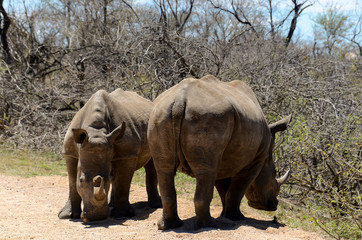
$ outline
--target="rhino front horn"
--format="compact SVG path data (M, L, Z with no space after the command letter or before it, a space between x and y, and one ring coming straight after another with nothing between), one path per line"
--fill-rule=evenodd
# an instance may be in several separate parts
M277 181L279 185L280 186L285 183L286 183L287 180L290 174L290 170L288 170L282 177L278 178L277 177Z
M94 196L97 201L103 201L106 197L104 186L104 182L103 177L99 176L95 176L97 177L94 177L93 182L95 186L94 187Z

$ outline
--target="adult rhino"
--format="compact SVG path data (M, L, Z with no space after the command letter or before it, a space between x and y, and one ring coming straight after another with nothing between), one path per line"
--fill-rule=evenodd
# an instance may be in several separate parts
M238 80L227 83L220 81L213 76L209 75L199 79L186 79L163 93L154 102L154 107L151 113L148 129L148 141L158 177L163 209L163 218L157 223L160 230L179 227L182 223L177 212L176 193L174 183L174 176L177 169L191 176L196 178L196 190L194 198L197 227L215 227L215 220L211 218L209 209L213 194L213 189L215 185L222 200L223 209L221 216L234 220L242 220L244 217L240 210L240 203L245 193L250 207L270 211L276 210L278 202L276 197L280 189L281 184L286 180L288 173L280 179L276 179L276 172L272 157L273 146L276 132L285 130L290 120L291 116L268 126L261 108L252 90L244 83Z
M133 92L117 89L111 93L101 90L95 93L76 114L71 122L64 139L63 154L65 156L69 180L69 199L57 216L62 219L73 218L81 218L85 221L101 220L109 217L109 206L111 206L111 217L134 216L134 211L129 202L129 190L134 171L144 166L146 171L146 184L148 196L148 202L151 207L161 207L161 201L157 189L157 177L150 153L147 141L147 127L149 115L152 108L152 103ZM108 206L108 193L112 183L110 202ZM80 206L83 200L83 212Z

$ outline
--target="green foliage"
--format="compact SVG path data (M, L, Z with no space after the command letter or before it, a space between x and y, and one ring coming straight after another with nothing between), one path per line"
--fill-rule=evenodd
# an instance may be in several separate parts
M177 172L175 178L175 184L177 187L177 194L183 195L184 194L186 195L191 194L191 195L193 199L193 195L195 192L196 186L196 182L195 178L193 178L181 172Z
M328 137L321 130L317 131L312 130L314 126L313 120L305 116L295 117L292 125L288 132L288 140L275 151L276 159L292 159L289 165L292 166L292 176L287 187L281 194L285 197L299 199L300 204L307 206L315 223L330 234L339 238L350 238L359 239L361 236L361 225L359 221L362 217L362 199L360 195L361 172L362 168L361 157L361 136L360 117L351 115L346 118L343 130L339 134L338 138ZM277 142L282 140L277 138ZM331 129L324 129L328 131Z
M66 170L65 161L59 155L52 152L37 151L31 150L16 150L2 146L0 148L0 174L13 175L27 177L49 175L66 175Z

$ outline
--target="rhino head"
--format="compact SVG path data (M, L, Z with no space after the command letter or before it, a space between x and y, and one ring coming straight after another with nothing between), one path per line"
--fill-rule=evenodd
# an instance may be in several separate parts
M278 203L277 196L280 190L281 185L286 182L290 171L285 172L284 177L276 178L276 172L274 162L272 156L274 144L275 136L277 132L286 130L288 125L291 120L291 115L273 124L269 124L269 128L272 136L267 158L264 165L259 174L252 184L248 188L245 195L248 200L248 205L254 208L267 211L276 211Z
M89 128L88 131L84 129L72 129L75 142L79 144L79 158L77 170L77 180L76 185L78 193L81 197L83 202L83 210L81 215L82 221L92 221L105 219L109 217L108 194L112 178L111 169L112 171L112 162L114 151L113 151L115 143L124 135L125 129L125 123L124 123L108 134L105 133L105 129L93 129Z

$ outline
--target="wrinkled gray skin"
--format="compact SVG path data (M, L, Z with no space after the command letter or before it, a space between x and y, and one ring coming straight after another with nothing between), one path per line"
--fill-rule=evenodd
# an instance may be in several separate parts
M81 218L85 221L101 220L107 218L111 208L111 216L116 218L121 217L130 217L135 214L129 202L129 190L134 171L144 166L146 171L146 184L148 196L148 202L151 207L161 207L161 201L157 189L157 177L151 157L146 137L149 114L152 108L152 103L133 92L124 91L120 88L109 94L103 90L96 92L76 114L71 123L64 139L63 152L66 162L69 180L69 199L58 215L60 219ZM108 193L112 184L111 198L108 206ZM80 207L83 200L83 209Z
M276 180L276 172L272 157L273 144L276 132L285 130L292 116L290 116L274 124L268 125L260 106L253 92L245 83L236 80L229 83L222 82L210 75L200 79L186 79L163 93L154 102L154 107L151 113L148 129L148 140L158 177L163 207L163 216L157 225L160 230L179 227L182 223L178 216L174 180L174 176L177 169L196 178L196 190L194 198L197 228L202 227L215 227L215 220L211 218L209 209L213 194L213 189L215 185L222 200L223 208L221 216L234 220L242 220L244 217L240 210L241 199L246 195L249 205L255 208L270 211L276 210L278 202L277 197L281 184L286 180L288 173L282 178Z

